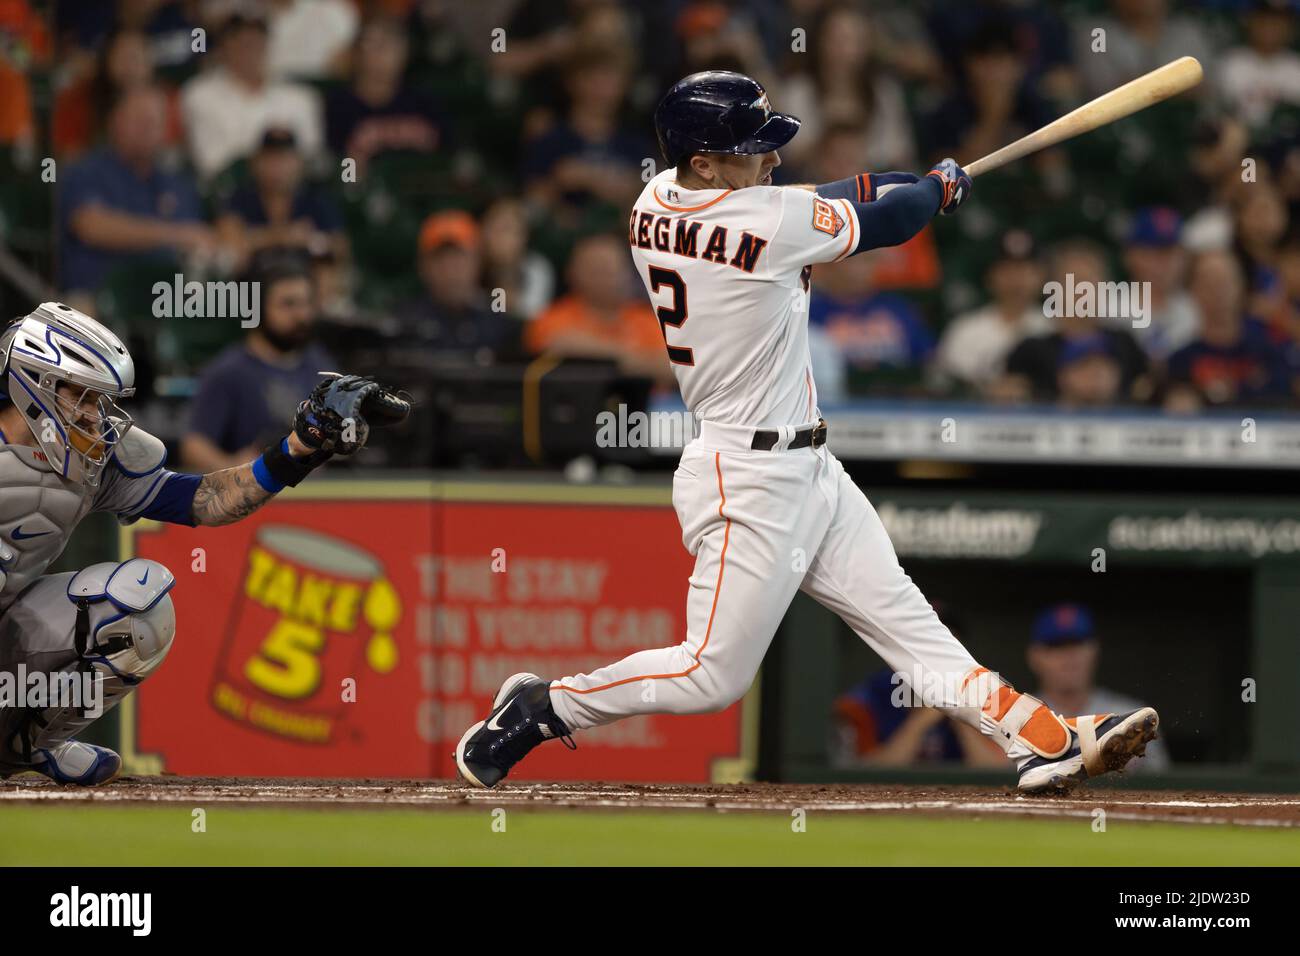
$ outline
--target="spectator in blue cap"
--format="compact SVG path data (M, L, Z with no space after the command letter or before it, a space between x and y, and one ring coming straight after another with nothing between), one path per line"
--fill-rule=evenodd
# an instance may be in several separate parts
M1181 244L1182 219L1175 210L1165 207L1145 207L1136 211L1125 240L1123 263L1130 281L1145 283L1149 324L1139 328L1130 322L1125 323L1152 361L1163 362L1170 354L1188 344L1196 337L1199 325L1195 304L1186 290L1187 254Z
M1120 399L1121 377L1120 367L1108 340L1098 333L1067 340L1062 344L1057 361L1057 401L1061 406L1071 408L1103 407L1115 404Z
M1032 692L1057 713L1121 713L1140 708L1143 704L1125 695L1096 686L1095 678L1100 647L1092 615L1087 608L1075 603L1062 603L1043 610L1035 621L1027 654L1028 664L1037 681L1037 689ZM1144 757L1135 759L1128 768L1135 772L1157 772L1169 768L1169 758L1162 741L1157 740L1148 746Z

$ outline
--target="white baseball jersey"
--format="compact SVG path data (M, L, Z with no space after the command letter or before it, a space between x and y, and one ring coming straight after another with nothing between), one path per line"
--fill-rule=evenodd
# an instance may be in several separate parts
M841 259L853 252L861 232L856 213L849 200L823 198L805 189L759 185L737 190L689 190L676 185L674 168L651 179L636 203L629 222L629 238L634 263L655 307L684 402L698 420L760 428L816 422L817 397L811 371L807 329L810 284L808 266Z

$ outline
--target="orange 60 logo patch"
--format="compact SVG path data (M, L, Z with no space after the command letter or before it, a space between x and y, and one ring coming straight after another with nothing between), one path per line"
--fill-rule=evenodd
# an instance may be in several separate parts
M845 224L844 219L838 214L830 203L819 198L814 198L812 225L814 229L832 236L838 236Z

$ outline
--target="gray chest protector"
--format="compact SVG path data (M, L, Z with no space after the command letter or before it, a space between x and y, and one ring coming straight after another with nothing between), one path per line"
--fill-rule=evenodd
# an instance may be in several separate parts
M0 592L0 613L60 555L77 524L91 511L111 511L124 523L130 523L155 498L168 473L163 467L165 449L160 439L134 426L112 451L112 460L95 487L56 475L39 448L14 444L0 444L0 544L14 555L3 562L4 582Z
M15 557L6 565L6 580L0 595L0 612L9 605L20 591L38 577L61 554L72 531L93 506L94 490L86 485L70 482L53 473L37 449L31 447L0 444L0 534Z

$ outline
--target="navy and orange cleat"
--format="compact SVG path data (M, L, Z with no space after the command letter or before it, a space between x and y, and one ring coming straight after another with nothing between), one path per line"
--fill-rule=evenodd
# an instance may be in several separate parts
M531 673L521 673L508 678L498 691L487 719L469 727L454 752L459 773L466 782L481 789L493 787L508 774L512 767L535 747L547 739L560 738L570 750L576 748L568 728L551 707L548 682Z
M1147 707L1121 715L1090 715L1064 719L1072 733L1071 745L1062 756L1056 758L1030 757L1020 763L1018 789L1023 793L1067 792L1081 781L1106 773L1122 771L1131 759L1142 756L1148 743L1156 738L1159 719L1155 709Z

